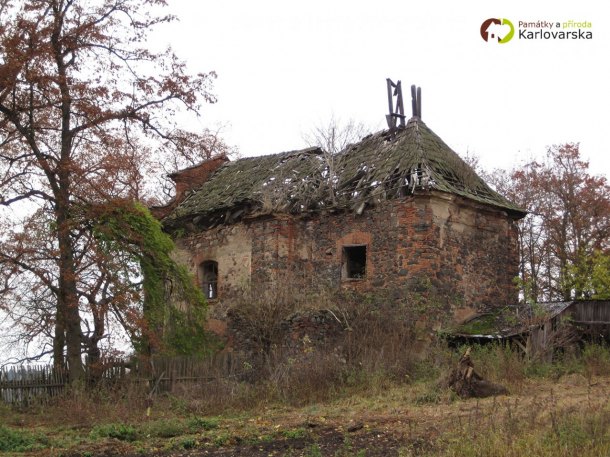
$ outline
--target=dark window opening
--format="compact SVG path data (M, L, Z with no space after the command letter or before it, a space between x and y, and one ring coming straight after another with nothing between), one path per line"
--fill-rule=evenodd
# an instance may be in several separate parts
M216 299L218 291L217 285L218 279L218 263L214 261L206 261L201 264L200 269L202 281L202 289L204 294L207 299Z
M366 245L360 245L356 246L343 246L343 254L342 277L344 279L363 279L366 275Z

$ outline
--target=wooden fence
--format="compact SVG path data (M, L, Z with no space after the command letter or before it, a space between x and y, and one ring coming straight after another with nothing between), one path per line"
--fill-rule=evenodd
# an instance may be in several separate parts
M231 379L238 380L243 378L251 368L244 359L231 353L221 353L208 358L194 357L163 357L124 359L107 359L96 366L87 368L86 378L97 385L105 386L132 383L144 384L147 389L154 393L173 391L178 385L189 383L193 384ZM57 369L50 365L29 365L0 368L0 400L8 403L25 405L37 402L44 402L63 393L69 382L67 370Z
M247 371L244 359L231 353L223 353L207 358L181 357L155 357L151 359L137 359L131 365L131 379L141 382L148 382L152 387L157 386L156 391L165 392L174 390L177 385L187 383L197 383L210 382L222 379L241 379Z
M63 392L64 388L67 383L66 371L55 369L51 366L43 365L35 365L33 366L25 366L5 368L0 371L0 398L5 402L13 404L27 404L37 399L53 397Z

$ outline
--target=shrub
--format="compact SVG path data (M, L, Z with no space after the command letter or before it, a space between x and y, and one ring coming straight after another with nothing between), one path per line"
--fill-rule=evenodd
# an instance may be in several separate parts
M132 426L120 423L113 424L104 424L96 426L93 428L90 434L92 438L114 438L123 441L133 441L136 439L137 435L136 429Z
M7 452L22 452L29 451L43 447L44 447L47 438L43 436L35 436L30 433L19 430L16 430L0 425L0 451Z
M484 377L492 381L500 383L519 383L526 378L526 371L527 363L519 350L513 348L510 344L495 343L484 345L476 345L472 347L471 356L475 365L476 371Z
M227 313L233 327L239 329L243 345L249 345L249 350L253 353L259 353L269 356L273 347L281 345L284 335L283 321L297 310L304 308L313 301L310 296L304 293L302 289L293 286L285 287L292 281L278 281L272 284L264 284L248 289Z
M590 375L606 375L610 374L610 348L596 344L588 344L583 348L582 357L586 372Z
M208 418L194 417L188 420L188 426L191 430L195 431L200 430L204 430L209 431L218 428L219 424L219 418Z

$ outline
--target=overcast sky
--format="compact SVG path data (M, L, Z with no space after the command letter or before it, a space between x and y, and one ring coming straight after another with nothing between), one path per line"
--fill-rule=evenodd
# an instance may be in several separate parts
M460 155L468 151L481 156L484 167L507 166L543 153L547 145L580 141L582 154L590 159L595 172L607 174L610 169L609 153L610 61L609 10L603 1L517 1L500 3L478 0L465 2L445 1L412 2L406 1L312 0L295 2L263 0L204 1L170 0L170 10L181 18L179 23L163 31L163 36L194 71L214 70L219 74L215 87L218 103L207 107L201 126L224 125L223 135L244 156L269 154L304 147L303 133L333 116L365 123L373 130L384 128L387 105L385 78L400 79L405 87L405 108L410 113L410 84L422 86L422 119ZM591 22L592 40L519 40L519 21L533 22L537 20ZM489 18L508 18L517 29L514 38L506 44L487 44L480 35L481 22Z

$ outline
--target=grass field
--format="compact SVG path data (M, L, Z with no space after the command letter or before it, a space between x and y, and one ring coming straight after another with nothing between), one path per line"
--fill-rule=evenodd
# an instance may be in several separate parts
M551 364L525 362L509 349L500 347L474 348L473 357L477 370L492 381L504 384L510 391L509 395L483 399L461 399L438 383L458 353L446 349L417 364L401 379L379 372L349 373L334 382L316 382L317 395L302 386L294 389L293 397L273 379L260 383L235 383L214 388L197 386L157 397L147 418L145 397L142 392L127 388L87 393L75 391L46 405L19 410L0 405L0 451L5 455L76 456L89 457L105 455L334 456L610 456L610 350L591 345L577 354L566 356Z

